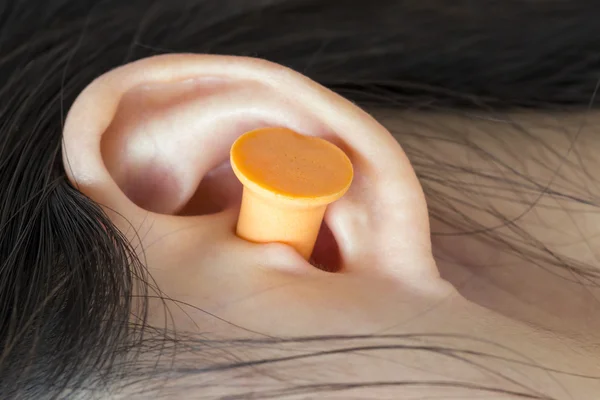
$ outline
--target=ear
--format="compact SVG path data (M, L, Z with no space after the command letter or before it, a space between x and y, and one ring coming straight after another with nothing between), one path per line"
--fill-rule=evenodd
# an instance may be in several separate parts
M355 179L347 195L329 207L324 219L339 247L343 272L380 273L405 279L437 274L431 255L428 216L423 193L407 157L389 132L365 112L348 101L292 70L261 60L236 57L182 54L158 56L125 65L98 78L81 93L69 113L64 130L63 159L68 178L79 190L104 207L113 221L139 249L150 250L145 257L154 257L154 266L166 258L215 256L216 249L228 254L231 263L235 254L245 255L241 259L274 268L286 267L297 272L309 268L304 260L283 244L263 245L248 243L236 237L234 233L241 189L228 164L228 151L235 139L248 130L269 126L287 127L303 134L322 137L335 143L347 153L354 165Z

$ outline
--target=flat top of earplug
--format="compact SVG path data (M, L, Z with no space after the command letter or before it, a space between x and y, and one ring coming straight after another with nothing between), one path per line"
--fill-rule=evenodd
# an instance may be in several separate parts
M231 163L234 171L243 184L252 188L261 190L266 194L293 199L326 204L340 198L349 188L353 178L353 168L349 158L340 148L321 138L305 136L286 128L263 128L246 133L238 138L231 148Z

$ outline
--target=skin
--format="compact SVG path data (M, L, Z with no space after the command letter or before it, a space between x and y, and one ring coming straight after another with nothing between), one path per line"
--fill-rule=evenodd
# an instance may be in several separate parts
M169 304L172 319L166 319L162 302L151 299L150 323L217 338L330 335L434 333L464 335L486 339L488 343L442 338L423 338L421 344L438 345L445 344L513 358L564 372L558 373L488 358L479 362L506 376L501 379L471 364L429 352L377 351L335 355L244 371L230 371L163 384L163 392L175 396L219 396L267 388L283 388L293 384L370 381L414 380L459 381L558 398L592 399L600 390L600 380L577 377L571 374L600 376L599 352L593 339L600 323L593 313L593 292L529 267L526 262L474 237L441 237L429 234L449 228L429 219L426 198L409 159L399 144L419 146L441 162L446 157L482 168L487 161L465 157L463 149L438 141L435 147L407 134L412 130L452 138L451 129L435 130L441 126L463 129L467 120L474 135L490 152L499 145L481 135L494 123L444 115L397 114L380 110L375 113L382 123L351 103L291 70L259 60L205 55L169 55L143 60L107 73L91 84L74 103L65 125L63 156L70 180L84 193L100 203L140 252L162 296L191 305ZM338 244L343 264L334 275L314 268L289 247L279 244L258 245L243 241L234 234L241 187L225 163L230 145L241 133L263 126L284 126L305 134L326 138L344 149L353 162L356 177L347 195L329 207L325 219ZM319 398L404 398L485 396L489 398L515 398L519 396L430 386L404 388L384 387L321 394ZM273 347L232 351L240 359L287 355L300 348ZM544 242L560 244L567 232L531 225ZM535 164L522 154L535 154L525 142L510 142L522 152L520 169L531 170ZM565 214L564 210L541 209L539 219L548 223ZM523 205L497 202L509 216ZM525 115L518 121L535 125L543 117ZM589 257L574 246L563 253L580 257ZM176 362L205 362L182 353ZM326 343L303 346L306 351L327 348ZM207 383L233 378L239 385ZM230 361L231 353L213 355L216 360ZM577 120L565 117L564 125L575 129ZM390 338L370 340L369 345L390 343ZM179 391L190 382L208 385ZM528 389L523 389L509 379L524 383ZM400 133L395 138L386 127Z

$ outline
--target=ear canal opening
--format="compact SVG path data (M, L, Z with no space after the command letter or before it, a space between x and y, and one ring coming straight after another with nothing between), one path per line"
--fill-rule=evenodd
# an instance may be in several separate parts
M324 220L321 225L320 229L313 252L309 261L314 267L324 271L334 273L339 272L342 268L342 260L340 250L337 242L333 233Z
M235 176L228 158L206 174L198 186L194 194L186 204L177 214L183 216L196 216L214 214L221 212L230 207L239 207L242 198L243 186ZM342 269L342 257L337 241L332 231L323 219L313 251L309 261L314 267L327 272L336 273Z

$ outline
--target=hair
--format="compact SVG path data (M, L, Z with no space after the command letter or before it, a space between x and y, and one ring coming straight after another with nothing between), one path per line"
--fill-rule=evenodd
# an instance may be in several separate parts
M219 363L204 358L202 364L176 370L158 362L143 362L145 351L159 356L184 347L200 353L209 348L232 349L270 344L284 347L291 344L328 343L339 352L365 348L374 337L333 337L212 342L150 326L146 321L146 299L153 293L160 294L136 252L99 206L67 181L61 155L61 135L65 115L78 93L98 75L125 63L159 53L184 52L243 55L263 58L291 67L364 107L449 112L476 110L489 112L507 109L587 110L600 75L598 7L593 1L464 0L448 1L381 0L368 2L336 0L192 0L150 1L33 0L0 2L0 271L0 398L72 398L83 391L91 396L128 385L153 373L202 374L294 360L257 357L247 361ZM407 148L428 198L431 215L467 234L478 235L548 269L568 268L593 283L599 276L598 268L558 257L522 231L509 239L466 218L441 197L439 174L429 172L435 161ZM304 385L230 398L272 398L352 389L352 384ZM378 337L395 348L458 354L455 346L422 348L408 336ZM473 390L533 398L547 398L524 389L488 388L462 384ZM503 182L514 190L528 178L508 169ZM570 202L597 207L597 199L591 194L575 198L564 195ZM528 179L529 190L542 194L549 188ZM321 357L326 353L312 349L297 358ZM138 280L146 285L139 297L134 296L133 285ZM499 219L518 228L518 221L499 214ZM405 386L412 383L397 381L372 385ZM462 170L462 174L478 174L475 170ZM441 172L452 174L451 164ZM139 322L130 322L134 310ZM460 179L446 185L461 185ZM486 204L471 204L484 210Z

